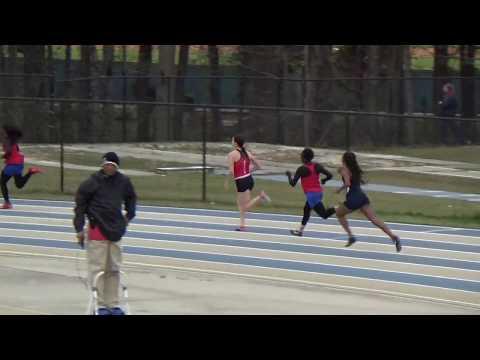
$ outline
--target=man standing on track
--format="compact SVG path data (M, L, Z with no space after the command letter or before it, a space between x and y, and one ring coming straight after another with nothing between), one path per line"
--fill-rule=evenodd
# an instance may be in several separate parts
M96 275L103 271L105 276L100 277L97 285L98 291L98 315L124 315L124 311L120 307L119 291L120 285L120 268L122 261L122 255L121 240L129 223L136 216L136 194L130 179L118 171L120 161L117 155L111 152L104 155L102 169L93 175L80 185L75 198L76 206L74 210L75 214L73 221L79 243L83 248L85 240L84 226L86 215L89 221L86 246L88 266L88 278L90 287ZM122 203L125 204L126 215L122 215Z

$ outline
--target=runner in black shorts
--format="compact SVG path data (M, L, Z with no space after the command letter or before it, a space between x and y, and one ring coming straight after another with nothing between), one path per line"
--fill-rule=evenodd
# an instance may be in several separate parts
M396 247L397 252L400 252L402 248L399 237L392 233L386 224L378 218L370 204L370 200L361 188L361 184L365 184L362 178L363 173L357 161L355 154L351 152L347 152L343 155L342 162L342 166L339 171L345 185L336 192L339 193L344 190L347 190L346 201L335 209L338 220L349 236L349 240L346 246L349 247L355 243L356 239L350 229L346 217L350 213L359 210L375 225L387 234L392 240Z
M256 170L260 169L261 167L257 159L249 152L244 147L244 139L238 136L232 137L232 146L236 149L228 154L228 161L230 173L235 181L237 189L237 202L240 213L240 226L235 230L240 231L246 231L245 218L246 212L255 206L260 202L269 202L271 201L267 194L263 191L261 191L260 195L251 200L251 192L254 187L254 181L251 173ZM255 165L251 170L251 164ZM228 185L226 181L225 185L226 189Z

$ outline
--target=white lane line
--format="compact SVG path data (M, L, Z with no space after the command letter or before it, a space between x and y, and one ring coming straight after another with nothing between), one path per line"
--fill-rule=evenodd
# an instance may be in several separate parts
M423 242L436 242L446 244L477 246L479 245L468 243L460 242L456 240L434 239L420 239L413 237L402 236L401 238L407 240L411 240ZM223 225L227 226L232 224L218 223L203 221L182 220L179 219L175 220L167 220L170 221L174 221L180 223L189 223L205 225ZM397 230L397 232L419 234L429 234L441 236L452 236L452 234L447 234L415 231ZM337 235L346 235L342 230L329 230L327 229L323 230L311 230L311 232L326 232L334 236ZM385 236L380 234L380 235L361 233L364 228L351 227L354 229L360 234L357 236L365 236L379 238L385 238ZM259 227L269 229L283 229L283 227L275 226L270 226L262 224L252 226L252 228ZM163 225L137 224L133 221L132 226L155 227L166 227ZM206 229L184 226L180 226L183 228L202 230L213 230L230 232L229 230L213 229ZM478 236L462 235L454 235L463 238L469 238L478 239ZM45 224L34 222L29 222L28 225L39 226L45 226ZM71 225L50 225L65 228L71 228L73 229ZM35 221L43 218L31 217L24 217L24 218ZM286 236L281 234L274 234L254 233L259 234L279 236ZM22 229L25 231L44 232L46 230L28 230ZM0 217L0 222L18 224L18 222L8 221L1 221ZM147 218L143 217L138 219L153 220L162 220L151 218ZM50 230L53 232L58 232L60 231ZM67 219L58 219L62 221ZM448 250L452 252L456 250ZM71 234L74 234L72 229ZM48 217L44 219L48 220ZM332 237L330 240L334 240ZM18 230L23 230L21 229L15 229Z
M145 238L135 237L126 235L124 238L127 242L129 240L151 242L157 244L161 242L168 244L186 244L211 246L216 247L223 246L221 247L236 248L257 251L268 251L295 254L298 255L311 255L326 256L364 260L380 261L392 263L403 263L400 258L398 261L393 260L371 259L362 257L357 258L346 255L337 255L319 254L307 252L297 252L285 250L257 248L246 246L219 244L209 244L197 243L192 241L170 240L166 241L161 239ZM323 245L295 243L291 244L260 239L236 238L225 238L228 240L243 242L254 242L277 245L295 245L305 247L312 247L320 249L343 249L343 247ZM443 252L446 256L431 256L408 254L401 254L399 255L416 256L426 259L433 259L457 261L464 261L472 263L478 263L478 261L453 258L447 256L452 253L472 254L470 252L439 249L433 249L437 252ZM171 231L166 231L162 232L155 232L155 234L176 235L211 239L212 238L220 238L215 235L181 234ZM9 238L18 238L36 240L36 237L20 234L16 235L12 234L3 236ZM383 254L391 254L379 250L349 249L350 251ZM71 242L71 239L63 238L44 238L44 240L64 242ZM449 269L452 267L445 267L436 265L412 263L412 265L428 266ZM321 238L323 239L304 237L307 240L336 241L329 238ZM387 248L391 248L392 244L374 244ZM44 234L44 231L34 230L29 230L28 232L40 233ZM138 230L137 232L148 235L152 232ZM129 246L143 248L149 248L144 246L136 246L127 244L124 246ZM21 232L26 230L16 229L9 229L9 230ZM471 271L478 271L476 270L459 268L460 270ZM287 235L278 235L285 238L291 236ZM194 228L186 228L184 229L198 230ZM64 234L61 232L51 232L58 234Z
M332 274L312 271L293 269L287 269L280 267L273 267L245 264L241 264L226 262L211 260L204 260L174 257L170 256L141 254L136 254L124 253L128 255L146 256L156 258L163 258L190 261L198 261L204 263L212 263L237 266L237 265L262 268L265 269L278 269L290 271L296 271L308 273L321 274L346 277L350 278L374 280L410 285L417 285L434 288L439 288L452 290L456 290L464 292L478 294L474 291L457 289L453 289L445 287L416 284L380 279L374 279L367 277L348 275ZM316 261L309 261L267 257L263 257L248 255L237 255L221 252L209 252L194 250L176 250L171 248L144 246L140 247L136 246L124 245L127 247L138 248L150 250L160 250L169 251L188 252L201 255L212 256L220 256L242 258L247 258L256 260L281 261L305 264L320 265L325 265L324 263ZM378 271L393 274L416 276L422 276L442 279L480 283L480 279L476 280L442 276L436 275L426 275L421 273L417 273L367 267L360 267L344 265L329 264L325 266L341 267L356 270ZM2 243L2 245L25 246L34 247L51 248L51 246L38 244L39 245L9 244ZM79 251L75 249L69 249L67 250ZM63 240L51 240L61 242ZM56 248L63 250L63 248Z
M259 253L273 253L281 257L272 259L286 261L296 261L312 263L311 260L292 260L280 256L284 256L295 256L299 258L303 256L316 257L326 257L330 259L334 262L338 259L341 260L350 259L353 261L371 261L378 266L370 269L384 270L382 266L388 266L392 264L409 264L415 267L423 268L444 269L444 270L453 269L470 273L477 273L479 270L419 263L403 263L401 259L395 260L373 259L362 257L353 257L347 254L337 254L337 255L317 253L293 251L278 249L268 249L237 245L215 244L196 243L191 241L171 240L166 241L158 239L147 239L135 237L124 237L125 241L131 240L136 241L143 241L147 243L151 242L156 245L155 247L142 245L130 244L123 245L136 248L199 252L203 254L216 254L230 256L252 257L248 254L242 255L238 255L234 253L235 249L244 250ZM251 241L268 244L287 245L282 243L267 241L262 241L243 239L230 239L235 241L244 242ZM426 259L434 259L458 261L466 261L472 263L477 263L477 261L451 259L420 255L419 257ZM187 247L191 245L200 247L211 248L214 252L192 250ZM320 249L340 249L335 247L312 245L294 244L305 247L311 246ZM4 236L10 238L36 239L25 235L12 236ZM45 239L45 240L61 242L71 242L70 240L56 239ZM385 254L384 252L364 251L370 253ZM369 269L364 267L351 267L357 269ZM424 275L421 271L411 274ZM213 249L219 249L227 252L217 252ZM348 266L341 264L329 264L337 266ZM212 238L208 236L196 236L202 238ZM363 251L363 250L350 249L353 251ZM49 246L58 249L64 249L53 246ZM261 257L264 259L271 259L266 257ZM14 244L4 244L7 245L16 245ZM431 277L436 275L427 275ZM463 279L468 281L471 279Z
M201 213L215 212L219 213L232 214L238 214L238 211L205 209L193 208L164 207L159 206L139 205L139 207L156 209L163 210L171 210L192 211L196 213L186 215L196 215L200 212ZM423 224L412 224L393 222L388 222L388 224L395 225L403 226L420 227L425 227L443 229L451 229L474 230L479 230L474 228L463 228L443 226L439 226ZM301 216L286 214L266 213L250 212L250 214L255 215L268 216L287 217L294 218L296 221L301 219ZM65 203L74 206L74 203L70 201L50 200L40 200L16 199L14 200L19 201L46 202L52 202ZM350 219L349 222L354 223L354 222L363 223L369 225L373 228L375 228L368 220ZM173 215L184 215L186 214L180 214L170 213ZM217 214L211 216L215 217L220 216ZM434 191L439 193L442 191ZM161 214L160 212L155 214ZM30 206L28 205L22 205L25 206Z
M134 262L126 260L124 264L128 266L140 266L158 268L170 270L198 272L208 274L232 276L255 279L262 279L272 281L288 282L327 287L328 288L338 289L368 293L376 293L380 295L384 295L403 298L411 298L434 302L440 302L458 306L480 309L480 305L476 303L471 303L432 297L422 296L405 292L397 292L370 288L365 288L335 284L318 281L312 281L262 275L249 274L230 271L222 271L218 270L189 267L181 267L170 265L153 264L149 263ZM0 253L6 253L18 255L39 256L44 257L61 258L73 260L77 260L77 257L73 257L58 255L54 255L38 253L32 253L13 251L0 251ZM457 291L459 290L445 289L448 291ZM376 280L367 279L371 282ZM411 285L401 283L405 286ZM136 256L143 256L136 254Z

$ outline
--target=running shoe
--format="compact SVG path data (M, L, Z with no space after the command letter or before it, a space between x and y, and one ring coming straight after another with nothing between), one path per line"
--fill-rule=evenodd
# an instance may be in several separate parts
M240 228L236 228L235 231L240 232L244 232L248 231L246 229L246 227L238 227Z
M111 315L122 316L120 315L125 315L125 312L119 307L115 307L111 309L110 310Z
M1 209L12 209L13 207L11 203L9 202L5 202L0 208Z
M272 201L270 197L263 191L261 191L260 196L260 197L263 201L265 203L270 203Z
M37 167L31 167L30 169L29 167L28 173L33 175L34 174L39 174L44 173L44 170L41 169Z
M350 237L346 246L344 247L349 247L353 245L357 241L355 237L351 236L353 237Z
M402 250L402 246L400 240L398 236L396 236L393 240L394 243L396 247L397 252L401 252Z
M112 315L111 311L107 308L99 308L97 311L97 315L101 316L105 316Z
M290 233L295 236L301 237L303 236L303 232L296 230L290 230Z

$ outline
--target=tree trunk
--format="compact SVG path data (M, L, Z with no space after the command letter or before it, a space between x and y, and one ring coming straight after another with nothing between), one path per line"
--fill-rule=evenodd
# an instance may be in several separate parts
M74 126L72 119L72 104L68 103L60 103L61 111L61 115L60 136L64 136L63 137L64 142L73 142L78 140L78 130ZM63 97L68 98L72 97L72 88L73 88L71 80L72 76L72 50L71 45L65 45L65 52L64 79L68 81L64 81L64 92Z
M156 98L154 94L155 90L150 84L150 78L144 76L151 76L152 55L152 45L140 45L139 49L138 66L137 65L138 74L144 78L138 78L136 82L136 99L139 101L152 101ZM138 141L142 141L147 142L151 140L152 136L151 122L150 120L153 109L153 105L138 105L137 110L138 128L137 135Z
M375 145L380 145L382 142L383 123L382 119L377 116L373 117L366 117L358 122L357 126L364 129L369 129L368 135ZM367 78L378 78L380 74L380 51L379 46L367 46L366 50L367 62ZM368 80L367 85L366 98L364 102L366 107L367 112L378 112L379 108L379 95L378 90L379 84L379 80ZM369 126L369 124L373 124L373 126Z
M224 132L223 127L223 123L221 114L220 109L212 109L213 121L213 131L211 137L212 141L223 141ZM217 45L208 45L208 56L209 60L210 76L220 76L219 51ZM221 105L221 90L220 88L221 84L219 78L212 78L209 83L210 103L216 105Z
M403 86L404 94L403 101L404 99L404 113L409 114L413 114L415 110L414 108L415 106L414 100L415 98L413 82L412 80L406 79ZM409 45L402 46L403 64L403 76L406 78L412 78L411 65L411 50ZM405 134L405 142L407 145L411 145L415 143L415 131L417 120L415 119L406 119Z
M5 119L5 123L20 125L22 121L23 114L22 109L16 102L12 101L4 103ZM12 74L17 73L17 57L18 47L15 45L8 45L8 58L6 64L6 69L7 73ZM5 95L9 97L13 97L17 96L18 92L18 84L21 82L18 80L24 80L14 77L7 77L5 83Z
M112 45L103 45L103 65L101 73L105 78L100 83L101 88L100 93L101 99L106 100L111 100L110 97L113 91L113 82L111 78L113 74L113 67L115 52L115 47ZM101 130L101 135L100 137L103 142L111 142L115 140L117 133L116 129L117 127L114 121L114 106L106 103L103 107ZM120 134L119 130L118 134Z
M434 63L433 76L435 80L433 84L434 88L433 92L434 96L434 112L438 117L440 114L440 108L437 103L442 100L442 88L444 84L448 82L449 71L448 66L448 45L439 45L434 47Z
M164 103L173 102L174 87L175 83L171 77L175 76L175 63L176 45L159 45L159 75L163 77L157 82L156 91L156 101ZM154 141L166 141L170 139L169 136L171 124L170 117L171 111L170 107L162 107L158 106L155 110L154 123Z
M476 118L475 99L475 81L473 78L475 75L475 45L460 45L461 75L463 77L461 84L461 90L462 117L469 118ZM474 142L477 140L476 127L474 123L465 121L461 123L462 128L467 140Z
M448 82L447 76L449 75L448 62L448 45L438 45L434 47L434 68L433 73L434 79L433 85L434 87L433 92L434 96L433 101L433 112L436 116L440 116L441 112L441 108L438 104L442 99L442 88L444 84ZM437 143L440 142L440 130L441 122L437 121L426 126L425 131L425 135L429 142L433 142ZM426 134L433 134L429 136Z
M248 71L249 75L261 78L249 80L245 87L246 105L269 106L277 106L277 77L282 73L282 59L279 55L278 46L266 45L251 45L242 47L242 68ZM257 141L274 143L277 139L276 133L274 125L277 120L277 111L253 110L249 112L249 116L244 118L243 129L243 135L251 142Z
M24 112L23 128L25 129L25 140L29 141L44 142L48 140L50 131L48 126L56 126L56 124L52 124L48 112L48 104L44 102L27 102L22 105ZM26 45L22 47L24 55L24 74L46 74L45 45ZM48 78L33 76L25 76L24 93L26 97L48 97Z
M92 78L97 76L96 63L96 45L81 45L81 68L80 72L82 78L90 78L87 80L81 80L82 98L91 99L98 98L98 80L92 79ZM80 114L80 124L79 128L80 136L80 140L84 142L95 142L98 136L98 123L100 117L97 110L99 105L91 104L82 104Z
M177 70L177 76L175 88L175 103L186 103L185 88L185 80L184 78L187 74L189 62L189 55L190 45L181 45L179 52L179 64ZM174 119L173 130L173 139L177 141L182 141L183 123L183 115L185 111L183 107L175 107L174 113L175 113Z

